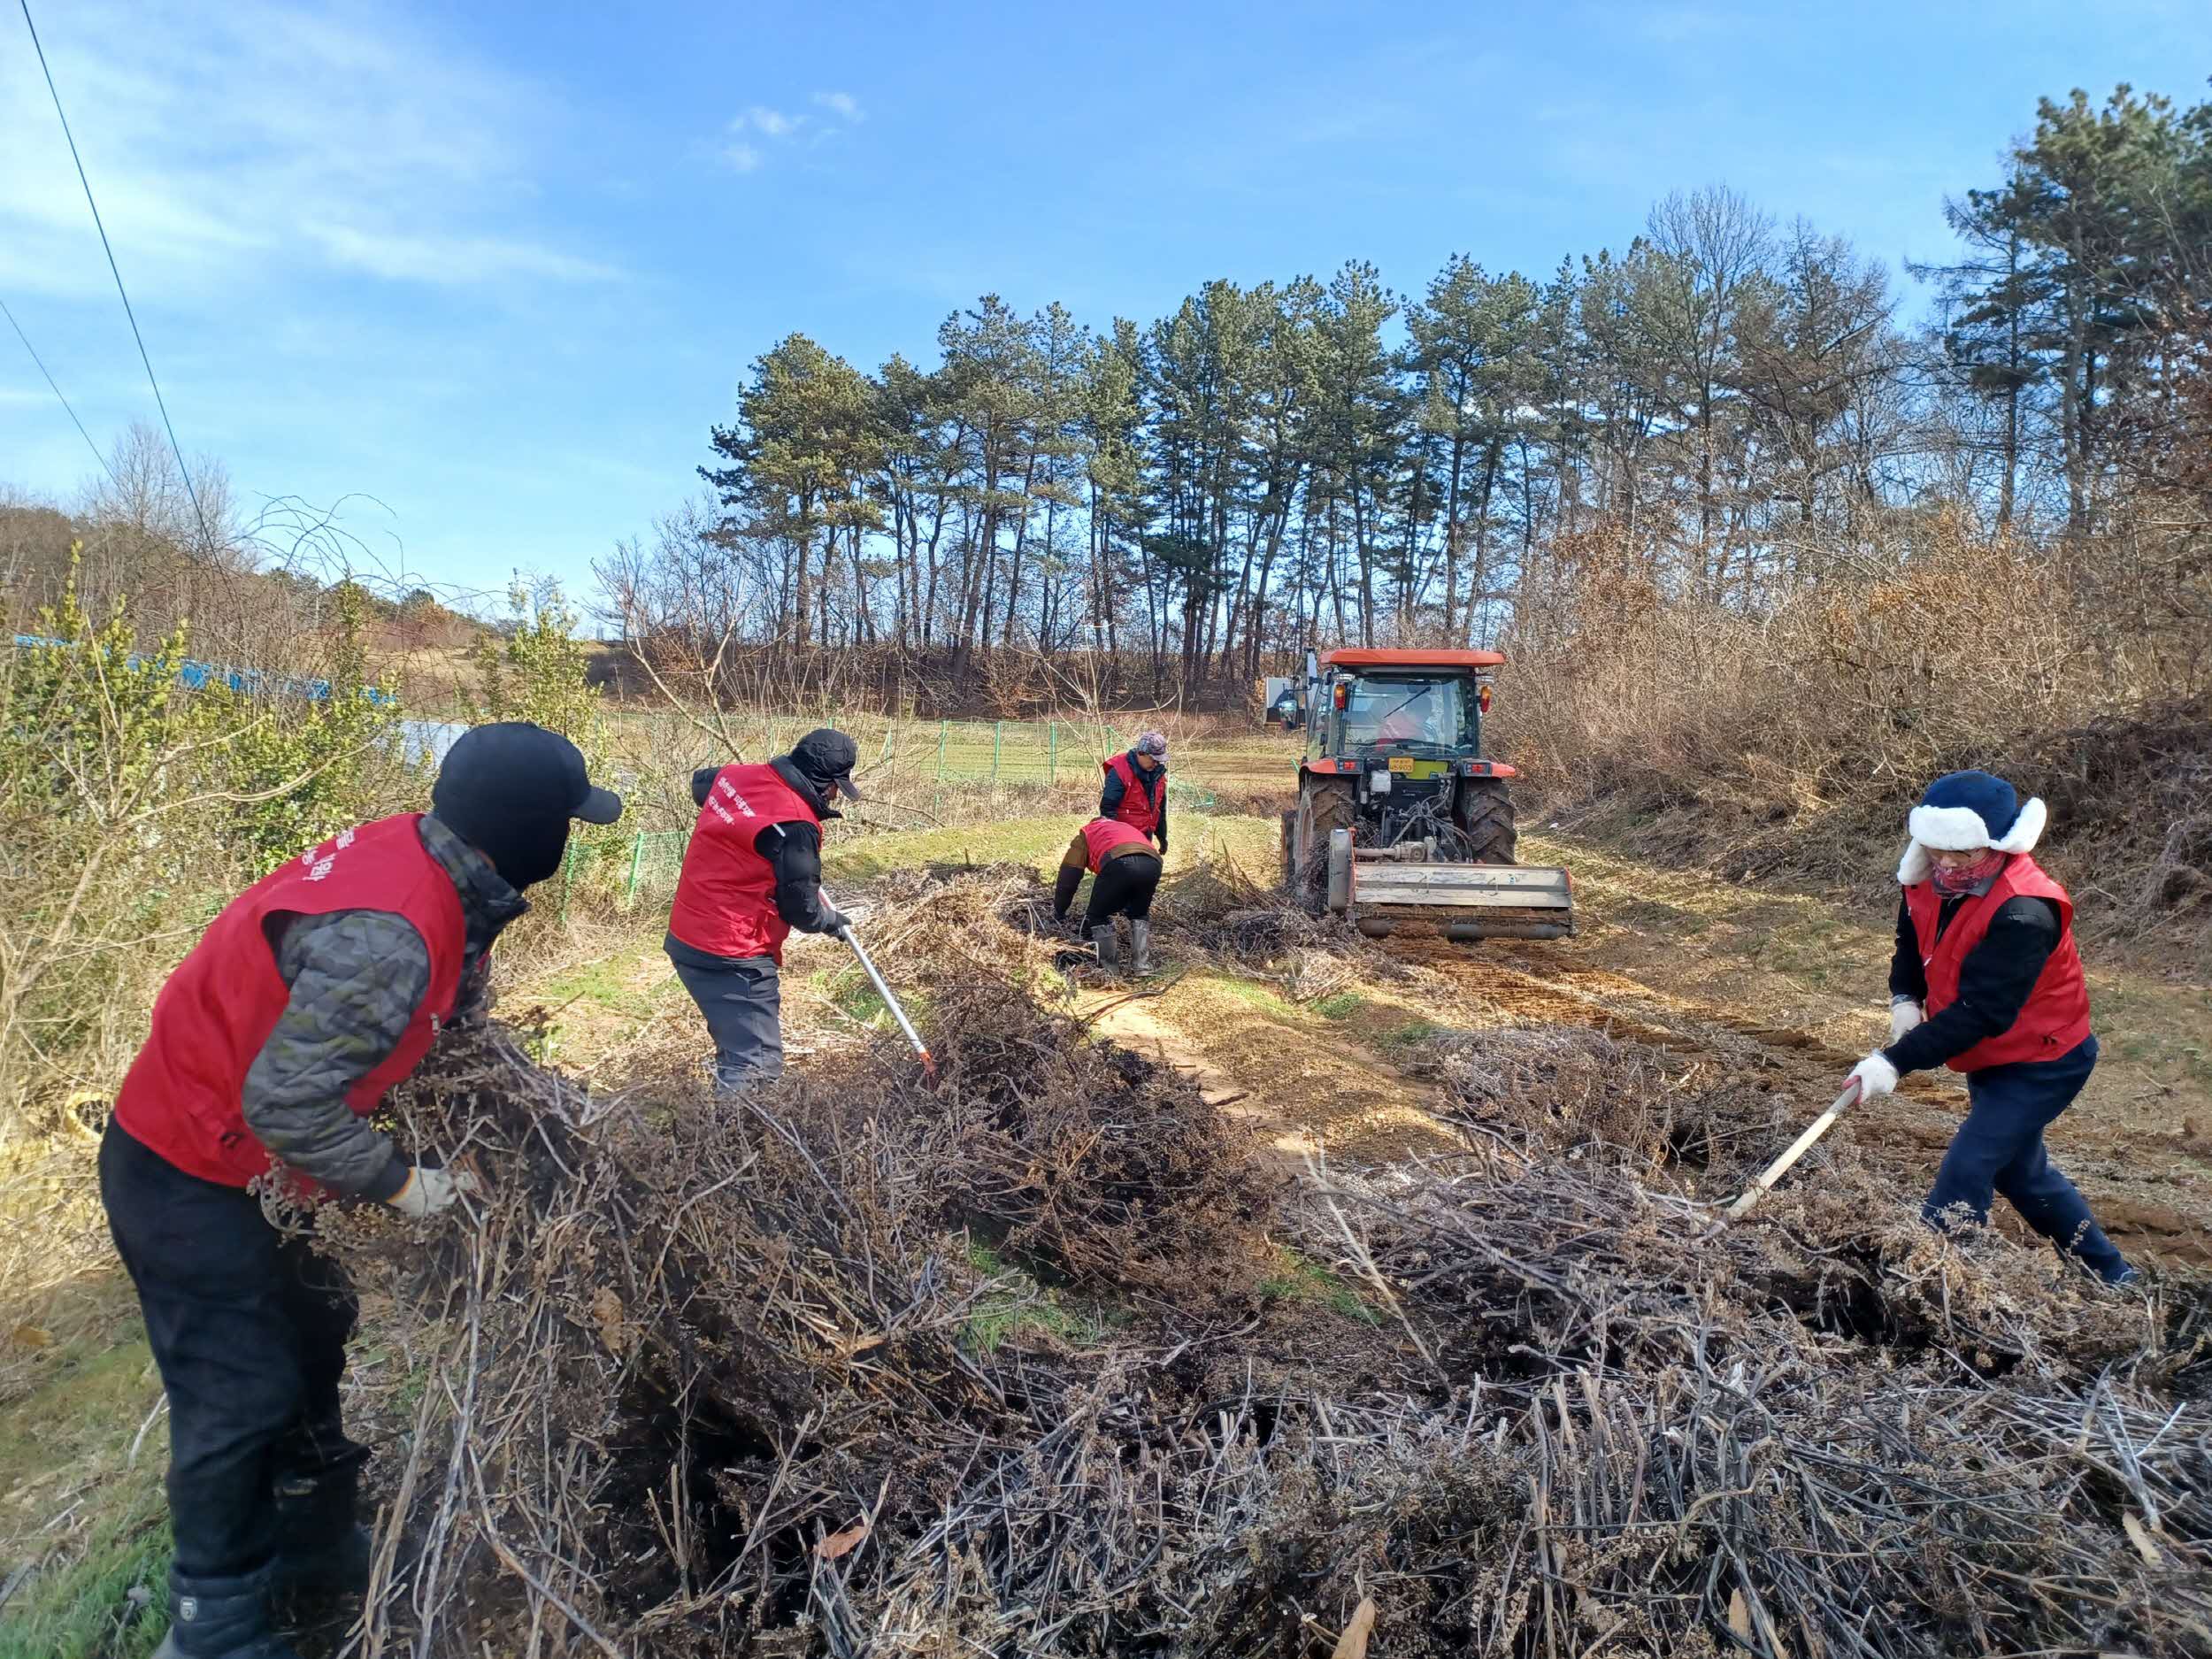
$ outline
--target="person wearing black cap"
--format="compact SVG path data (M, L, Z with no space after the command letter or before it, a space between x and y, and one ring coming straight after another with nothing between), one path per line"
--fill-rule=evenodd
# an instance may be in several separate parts
M701 1010L716 1050L716 1079L724 1091L775 1079L782 1070L779 975L784 941L791 931L841 935L849 922L828 905L821 892L820 825L839 816L831 804L840 796L862 798L850 776L859 754L850 736L821 727L803 737L788 754L762 764L708 766L694 773L693 794L700 810L685 856L664 946L680 979Z
M266 876L227 906L158 994L149 1036L120 1087L99 1152L101 1193L115 1245L139 1294L146 1333L170 1402L171 1627L158 1653L189 1659L291 1659L292 1649L270 1632L268 1597L277 1588L360 1589L368 1577L369 1540L355 1519L357 1476L367 1452L343 1433L339 1389L357 1307L342 1267L265 1218L257 1188L379 1201L415 1219L444 1211L474 1188L472 1177L411 1160L368 1120L384 1092L415 1069L439 1028L482 1007L493 941L526 907L521 890L558 871L572 819L611 824L622 810L619 798L590 784L582 755L564 736L528 724L500 724L465 733L445 757L427 814L403 814L344 831Z

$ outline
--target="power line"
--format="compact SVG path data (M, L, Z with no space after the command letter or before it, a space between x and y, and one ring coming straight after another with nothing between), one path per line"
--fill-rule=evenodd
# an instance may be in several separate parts
M214 551L212 539L146 349L74 140L26 0L19 2L79 176L148 377L203 538L204 549L211 557Z
M73 409L4 301L0 299L0 316L4 316L84 440L103 469L120 491L121 486L107 459L92 439Z

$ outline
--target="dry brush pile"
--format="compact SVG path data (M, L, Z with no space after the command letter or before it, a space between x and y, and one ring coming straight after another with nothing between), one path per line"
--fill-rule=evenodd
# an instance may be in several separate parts
M397 1428L380 1457L382 1575L356 1655L1321 1655L1369 1620L1387 1653L1924 1655L1963 1651L2212 1652L2201 1554L2212 1535L2212 1463L2182 1320L2075 1287L2001 1242L1961 1250L1891 1223L1898 1195L1834 1182L1725 1233L1604 1134L1470 1107L1469 1151L1443 1164L1323 1172L1295 1186L1176 1078L1097 1042L1044 1005L1050 948L1006 924L1027 902L1011 878L917 879L881 895L873 931L897 938L944 1074L933 1092L895 1047L859 1047L744 1104L585 1094L528 1063L498 1027L454 1051L403 1106L409 1134L479 1165L494 1184L471 1225L412 1237L380 1217L332 1221L407 1375L387 1402ZM1283 1294L1286 1246L1321 1294Z

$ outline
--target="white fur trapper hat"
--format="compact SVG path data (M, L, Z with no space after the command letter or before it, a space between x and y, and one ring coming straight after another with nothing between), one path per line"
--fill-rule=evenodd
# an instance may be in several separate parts
M1968 851L1986 849L2007 854L2028 853L2036 847L2047 822L2047 808L2039 796L2022 803L2013 785L1984 771L1949 773L1932 783L1908 818L1909 841L1896 874L1901 885L1910 887L1928 879L1932 868L1929 849Z

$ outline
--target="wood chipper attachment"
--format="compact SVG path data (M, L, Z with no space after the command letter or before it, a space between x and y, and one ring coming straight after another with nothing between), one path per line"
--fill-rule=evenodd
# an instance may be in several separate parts
M1380 938L1404 928L1430 926L1451 940L1471 942L1486 938L1550 940L1572 934L1571 877L1566 868L1486 865L1429 860L1406 854L1399 848L1377 849L1356 847L1352 832L1340 828L1332 831L1327 856L1328 910L1352 916L1362 933Z
M1562 938L1573 933L1571 879L1566 869L1516 864L1517 826L1509 787L1517 769L1484 755L1481 725L1493 700L1490 673L1504 658L1486 650L1340 649L1323 658L1309 653L1306 696L1308 744L1300 769L1299 806L1283 818L1284 876L1294 894L1315 910L1348 916L1368 935L1427 930L1456 941Z

